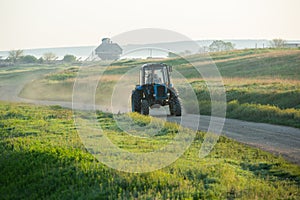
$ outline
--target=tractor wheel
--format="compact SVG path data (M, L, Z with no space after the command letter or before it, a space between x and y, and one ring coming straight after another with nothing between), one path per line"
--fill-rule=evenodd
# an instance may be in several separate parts
M131 98L132 108L132 112L136 112L141 113L141 95L136 91L135 90L132 94Z
M178 98L179 97L174 97L171 101L169 105L170 114L173 115L177 116L181 116L181 104Z
M169 104L170 115L172 115L170 116L174 115L174 104L172 100Z
M145 115L149 115L149 104L147 100L142 100L141 107L141 114Z
M175 110L174 114L177 116L181 116L182 115L181 111L182 113L181 108L181 104L178 97L176 99L175 97L174 104L174 112Z

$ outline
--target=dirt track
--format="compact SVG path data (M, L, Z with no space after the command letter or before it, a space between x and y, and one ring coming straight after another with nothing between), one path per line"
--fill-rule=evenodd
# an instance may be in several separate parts
M283 126L273 125L261 123L255 123L232 119L226 119L223 129L222 134L230 138L232 138L238 141L273 153L279 155L281 155L291 162L296 163L300 166L300 129ZM20 91L26 83L26 82L30 81L30 76L16 82L6 83L0 83L0 100L18 102L24 102L45 105L60 105L64 107L72 108L72 102L54 101L40 101L24 99L17 97ZM210 120L210 116L205 116L201 115L198 129L207 132ZM168 117L168 121L180 123L180 117ZM184 116L188 119L192 119L199 116L188 114ZM187 122L186 127L195 127L192 123L188 124ZM80 108L89 108L85 106L81 105ZM193 120L189 120L192 122Z
M277 155L281 155L290 161L299 165L300 165L300 129L290 127L260 123L249 122L233 119L226 119L223 129L222 134L230 138L232 138L240 142L271 152ZM201 115L198 129L203 131L207 131L210 119L210 116L205 116ZM180 118L176 117L169 117L169 120L172 121L180 122ZM194 118L194 115L187 115L186 118Z

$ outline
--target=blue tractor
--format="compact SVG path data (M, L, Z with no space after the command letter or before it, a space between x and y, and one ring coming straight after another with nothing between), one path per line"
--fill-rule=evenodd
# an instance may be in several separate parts
M144 115L149 115L149 108L155 108L168 105L169 106L170 114L177 116L181 116L182 112L181 105L178 95L176 91L173 87L170 80L170 72L172 71L172 67L162 63L149 63L143 65L140 70L140 84L136 86L132 93L131 99L132 107L132 111L140 113Z

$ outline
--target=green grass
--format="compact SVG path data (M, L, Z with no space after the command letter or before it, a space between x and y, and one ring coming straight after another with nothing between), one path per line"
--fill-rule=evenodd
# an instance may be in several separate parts
M300 52L299 50L295 50L261 49L255 50L249 49L251 50L237 50L230 52L215 53L211 54L211 58L215 63L223 78L255 78L259 79L264 78L276 78L285 79L300 80L299 66ZM170 60L166 62L175 66L175 69L181 73L187 78L197 78L198 74L196 70L186 61L182 58L176 58ZM192 55L187 59L193 62L193 64L200 66L212 66L212 62L206 63L202 60L208 60L203 58L203 56Z
M136 174L122 172L111 169L96 160L84 148L76 131L71 110L63 109L58 106L36 106L25 104L16 104L0 102L0 109L0 193L1 199L155 199L289 199L300 199L300 167L289 163L282 158L274 156L269 153L241 144L224 137L220 137L219 141L209 156L203 159L198 159L198 153L205 133L198 132L190 148L175 162L169 166L150 173ZM167 123L161 133L151 138L151 144L145 139L137 139L133 142L132 137L121 131L114 121L111 114L99 112L97 114L99 123L103 125L105 133L109 135L112 142L127 150L143 152L156 141L154 148L164 144L173 138L178 125ZM136 114L129 114L122 117L131 117L137 125L142 126L147 125L152 118L140 116Z
M57 73L50 74L45 77L47 80L58 81L62 81L73 78L76 78L78 70L78 67L71 67L69 68L67 69L69 70L65 70L61 72Z
M15 65L17 66L1 67L0 70L0 83L1 85L12 84L18 84L22 79L36 75L37 76L43 75L49 73L58 68L45 65Z

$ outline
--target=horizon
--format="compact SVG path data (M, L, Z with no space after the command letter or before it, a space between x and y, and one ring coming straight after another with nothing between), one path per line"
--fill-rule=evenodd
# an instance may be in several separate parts
M26 51L31 50L36 50L55 49L72 48L91 47L96 47L100 45L100 40L99 43L92 45L84 45L66 46L59 46L41 47L37 47L21 49L11 49L1 50L0 48L0 52L8 52L14 50L22 50ZM265 41L270 42L273 40L271 39L201 39L197 40L192 40L196 42L205 41L212 41L216 40L231 41ZM140 45L160 44L168 43L172 43L189 42L187 41L181 40L183 41L174 41L151 43L132 44L121 45L121 46ZM300 39L284 40L288 43L289 42L293 42L300 43ZM273 39L275 39L274 37ZM112 42L114 42L113 40Z
M192 54L196 53L200 51L204 48L208 48L210 44L215 40L213 38L208 40L197 40L193 41L198 45L199 48L196 47L190 48L190 41L184 40L180 40L172 42L145 43L141 44L137 43L122 45L123 53L122 55L126 55L128 52L132 52L133 50L138 49L138 53L134 56L140 56L144 57L148 55L146 50L150 48L157 48L166 50L172 48L174 52L179 53L179 54L187 50L191 51ZM23 51L23 55L29 55L34 56L37 58L43 57L44 54L50 52L55 54L59 58L57 59L62 59L66 55L73 55L81 59L85 59L93 54L93 52L99 44L95 45L77 46L53 47L40 48L26 49L18 49ZM233 39L231 40L223 40L223 41L232 43L235 50L252 49L271 48L271 41L264 39ZM0 51L0 58L3 59L8 57L11 50ZM287 40L287 43L299 43L300 45L300 40ZM161 52L156 52L157 56L159 57L163 55Z

